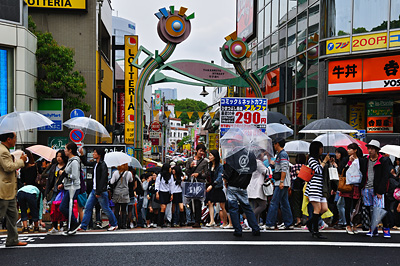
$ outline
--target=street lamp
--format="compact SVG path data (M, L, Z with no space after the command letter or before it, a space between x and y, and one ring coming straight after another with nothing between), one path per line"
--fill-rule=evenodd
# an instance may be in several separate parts
M201 96L206 97L209 93L205 90L205 86L203 86L203 90L200 94Z

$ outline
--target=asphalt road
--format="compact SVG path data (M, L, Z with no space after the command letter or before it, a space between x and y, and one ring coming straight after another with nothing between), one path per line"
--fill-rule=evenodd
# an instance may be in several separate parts
M26 247L7 248L0 244L0 265L114 265L260 265L398 265L397 261L400 248L400 232L394 232L391 239L384 239L382 235L378 237L370 238L362 234L351 236L342 231L323 231L329 239L323 241L314 239L305 230L281 231L265 231L258 237L252 236L250 232L245 232L241 238L234 237L231 231L216 229L191 229L187 228L177 229L168 228L166 229L150 229L121 230L114 232L90 231L83 233L78 233L74 236L51 236L43 234L20 235L20 240L27 240L31 243ZM4 234L0 239L3 244L5 238Z

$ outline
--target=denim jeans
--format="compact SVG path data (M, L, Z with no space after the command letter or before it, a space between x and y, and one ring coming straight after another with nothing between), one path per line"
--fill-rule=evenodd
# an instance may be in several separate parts
M138 196L138 200L137 205L136 204L137 209L135 213L137 212L137 226L142 227L144 226L144 222L142 210L143 200L143 196ZM134 206L135 208L135 205Z
M23 221L27 221L28 219L27 209L29 207L33 222L38 222L39 220L39 212L38 203L36 198L36 194L33 194L22 191L19 191L17 195L18 204L19 204L21 211L21 220Z
M338 201L337 202L337 207L339 214L339 220L338 224L342 225L346 225L345 214L345 202L343 197L339 197ZM338 192L337 194L339 194Z
M65 190L64 193L64 195L59 208L60 211L66 218L68 222L69 215L69 212L70 192L69 190ZM71 221L71 225L68 227L72 229L78 226L79 224L75 216L73 210L72 212ZM74 195L73 200L77 199L77 197L80 193L80 191L79 189L75 191Z
M81 227L82 229L86 230L89 223L92 218L93 209L97 202L99 203L102 209L107 216L109 220L109 224L112 226L116 226L118 225L117 220L109 205L108 193L106 192L102 192L100 197L98 198L97 199L95 190L92 190L86 203L84 215L82 220Z
M280 186L275 186L273 195L267 215L266 222L266 226L270 226L271 227L276 225L277 215L279 206L280 206L282 214L282 218L285 226L290 226L293 222L293 218L289 202L288 195L288 187L284 187L282 190L278 187Z
M227 193L228 205L229 211L234 229L236 233L242 233L242 228L240 224L240 220L239 209L238 203L239 203L247 218L248 223L251 228L253 232L259 231L260 229L256 220L255 215L249 203L248 197L246 189L237 188L237 187L228 186Z

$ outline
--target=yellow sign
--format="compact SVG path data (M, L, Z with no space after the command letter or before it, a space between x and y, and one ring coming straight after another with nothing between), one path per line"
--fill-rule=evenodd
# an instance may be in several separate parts
M179 117L182 113L182 111L175 111L176 115L176 118L180 118Z
M187 112L187 114L189 118L190 120L194 112Z
M365 103L358 103L349 106L349 124L355 129L365 129Z
M87 6L86 5L86 1L88 0L25 0L25 1L29 7L45 8L64 9L79 9L86 10Z
M218 150L219 146L219 134L217 133L209 133L209 150Z
M134 114L134 105L135 91L136 85L138 78L138 69L132 65L134 59L138 51L138 36L131 36L125 35L125 144L134 144L134 123L135 119Z
M169 118L169 117L171 113L171 111L166 111L164 112L167 118Z
M227 93L227 97L234 97L234 86L229 86L228 89Z
M352 37L352 45L350 45L350 37L339 38L326 41L326 54L332 54L350 52L350 46L352 51L360 51L378 49L387 48L388 36L387 32L382 32L384 33L367 34L355 36ZM389 33L389 47L400 47L400 31L393 31Z

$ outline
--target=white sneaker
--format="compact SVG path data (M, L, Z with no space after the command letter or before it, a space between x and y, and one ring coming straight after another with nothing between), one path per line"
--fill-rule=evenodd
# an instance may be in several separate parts
M154 224L152 223L150 223L149 226L149 228L153 228Z
M59 230L57 230L57 229L53 227L53 228L48 231L47 234L50 235L55 235L59 234Z
M233 226L229 225L228 225L224 227L222 228L224 229L233 229Z
M118 226L111 226L106 230L109 231L114 231L118 229Z

